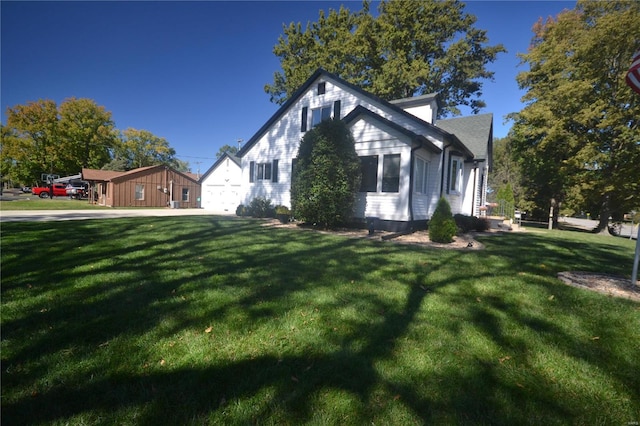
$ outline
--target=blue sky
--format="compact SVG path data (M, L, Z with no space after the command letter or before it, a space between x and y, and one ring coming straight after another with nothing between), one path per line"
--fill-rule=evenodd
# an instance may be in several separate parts
M282 25L297 22L317 21L319 10L338 9L341 3L352 10L359 10L362 2L280 1L119 2L21 2L1 1L0 5L1 23L1 93L2 123L6 123L6 108L40 99L51 99L58 103L69 97L90 98L110 111L118 129L144 129L167 139L179 158L190 163L192 171L206 171L215 160L215 154L223 144L236 145L238 139L248 140L278 108L264 91L264 85L273 81L273 74L281 68L272 50L282 32ZM487 104L485 111L494 113L494 137L504 137L511 126L503 120L506 114L521 110L521 93L515 81L516 74L523 70L516 55L526 51L532 36L531 28L539 17L555 16L564 9L574 8L575 2L557 1L468 1L465 10L478 18L476 27L487 30L490 45L501 43L509 50L488 68L495 72L495 82L484 82L483 97Z

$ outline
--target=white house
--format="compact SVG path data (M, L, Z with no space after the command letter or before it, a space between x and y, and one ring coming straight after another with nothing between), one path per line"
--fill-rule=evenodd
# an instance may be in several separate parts
M301 138L320 121L331 118L339 118L346 122L353 134L362 168L362 183L354 214L355 218L377 217L380 228L392 230L409 229L427 221L433 213L440 195L447 198L454 214L480 215L479 207L485 204L487 175L491 167L492 143L492 113L448 120L437 120L437 103L434 95L427 95L387 102L359 88L324 70L320 69L314 73L248 141L236 155L241 160L240 202L247 205L254 197L263 197L271 200L273 204L290 205L291 174Z
M201 207L205 209L223 213L224 212L235 212L236 208L241 202L240 192L241 188L241 161L236 157L225 152L200 178L202 199Z

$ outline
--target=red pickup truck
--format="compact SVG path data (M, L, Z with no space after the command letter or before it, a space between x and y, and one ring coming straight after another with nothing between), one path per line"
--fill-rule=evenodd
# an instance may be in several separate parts
M41 198L48 198L52 196L67 196L67 192L66 189L67 185L60 183L54 183L51 187L47 186L37 187L32 187L32 194L40 197ZM51 194L51 190L53 190L53 194Z

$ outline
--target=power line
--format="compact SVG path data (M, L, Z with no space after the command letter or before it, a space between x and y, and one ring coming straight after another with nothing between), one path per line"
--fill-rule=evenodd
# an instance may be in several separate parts
M204 159L213 160L217 160L217 158L205 157L195 156L179 155L175 155L175 157L182 158L187 158Z

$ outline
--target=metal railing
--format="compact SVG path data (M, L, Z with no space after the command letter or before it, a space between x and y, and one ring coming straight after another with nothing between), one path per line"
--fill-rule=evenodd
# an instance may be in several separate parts
M493 210L492 214L496 216L501 216L507 219L514 219L515 215L515 210L514 203L506 200L497 200L497 206Z

